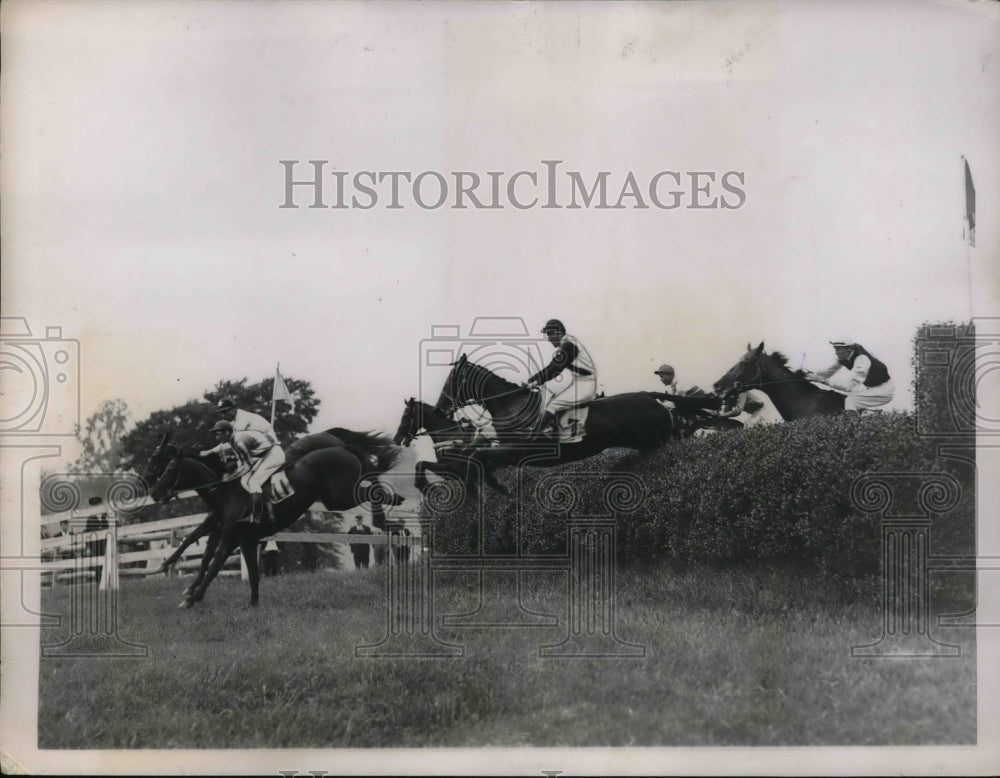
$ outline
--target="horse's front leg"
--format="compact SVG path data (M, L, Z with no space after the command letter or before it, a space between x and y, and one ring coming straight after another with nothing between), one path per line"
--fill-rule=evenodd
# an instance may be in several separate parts
M492 490L507 497L511 496L510 491L496 479L494 472L497 464L495 460L496 449L482 449L471 454L468 458L468 465L465 472L464 482L466 486L468 496L478 495L480 483L484 483Z
M483 477L485 482L490 489L506 497L511 498L511 491L497 480L495 473L498 464L493 460L495 459L489 454L493 453L491 449L484 449L476 458L482 463Z
M256 539L245 537L240 538L240 549L246 565L251 591L251 597L249 605L252 607L257 607L259 600L259 563L258 553L259 543Z
M371 483L366 496L368 501L373 505L377 503L383 506L394 507L402 504L406 499L394 491L391 486L387 486L377 475L366 476Z
M237 539L234 533L228 532L221 535L218 546L203 580L198 584L190 594L186 596L180 607L188 608L201 601L208 587L217 575L237 544Z
M220 532L214 529L206 541L206 545L202 555L198 571L193 582L185 589L184 594L188 595L194 592L204 579L211 563L217 550L220 538Z
M187 549L201 538L210 533L215 521L214 516L210 513L203 522L184 538L179 547L168 557L161 563L159 572L166 573L170 567L177 563L182 555Z
M421 494L425 495L429 484L426 473L428 466L428 462L421 460L416 463L415 467L414 486Z

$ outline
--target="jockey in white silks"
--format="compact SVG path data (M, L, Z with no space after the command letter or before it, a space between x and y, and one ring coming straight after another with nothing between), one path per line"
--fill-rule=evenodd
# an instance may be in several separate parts
M859 344L845 341L831 341L837 361L827 369L805 375L809 380L825 384L845 393L845 411L854 412L876 408L886 404L894 398L894 388L887 367Z
M597 392L597 371L593 360L578 339L567 334L563 323L556 319L550 319L541 330L556 349L551 361L545 368L529 378L527 386L534 389L567 371L569 378L567 385L549 396L544 412L529 437L544 437L555 422L556 414L594 399Z
M461 425L466 422L473 428L474 432L469 445L498 445L498 436L490 413L483 405L476 403L470 403L457 408L452 417Z
M447 438L435 442L425 428L419 429L412 438L411 445L414 450L417 462L438 463L437 452L442 449L470 446L499 445L498 435L492 421L492 416L485 407L477 403L469 403L456 410L453 415L456 425L454 437ZM474 430L470 439L466 440L464 428L466 424Z
M273 427L266 419L258 414L237 408L233 400L227 398L219 401L216 410L222 418L230 422L235 433L246 430L254 430L263 434L271 440L273 444L278 444L278 439Z
M767 407L755 394L750 391L739 392L731 390L723 398L722 408L718 413L719 418L727 418L742 417L735 419L747 427L768 423L774 420L766 413Z
M252 502L251 521L260 521L264 512L263 486L271 475L282 467L285 461L285 456L281 447L262 432L254 429L234 430L232 423L226 420L219 420L212 429L222 440L216 447L200 452L201 456L223 452L224 448L230 447L239 460L242 472L240 480L242 486L251 494Z

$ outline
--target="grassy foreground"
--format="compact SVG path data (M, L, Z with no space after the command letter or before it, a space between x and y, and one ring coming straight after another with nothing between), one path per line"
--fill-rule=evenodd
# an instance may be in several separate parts
M880 636L881 616L877 600L848 602L808 580L786 574L652 569L625 569L618 578L618 635L647 648L645 658L539 658L539 645L557 643L566 635L566 579L557 573L524 572L522 602L530 610L559 615L561 627L439 629L438 636L464 645L464 657L448 659L355 658L356 644L377 642L385 632L384 568L366 571L307 574L264 580L260 608L246 609L246 586L237 580L218 580L203 605L191 611L176 610L181 582L161 579L124 582L119 601L121 636L150 648L149 659L42 658L39 683L39 748L243 748L247 747L845 745L969 744L976 740L976 661L973 629L933 627L936 639L961 645L960 657L931 659L852 659L850 646L871 643ZM474 611L479 598L475 574L453 573L434 577L434 606L438 615ZM513 622L518 612L514 574L498 574L487 581L489 606L480 614L482 622ZM44 612L70 614L69 588L44 591ZM42 644L56 643L65 629L43 629ZM950 611L972 604L951 602Z

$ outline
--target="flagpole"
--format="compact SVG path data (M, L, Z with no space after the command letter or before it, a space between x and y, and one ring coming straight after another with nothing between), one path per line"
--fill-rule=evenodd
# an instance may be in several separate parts
M972 279L970 254L968 241L966 241L965 250L967 270L967 277L969 317L969 322L972 323L974 314L973 307Z
M276 390L278 377L280 374L280 361L276 366L276 372L272 389L271 416L270 422L272 427L274 426L276 414Z

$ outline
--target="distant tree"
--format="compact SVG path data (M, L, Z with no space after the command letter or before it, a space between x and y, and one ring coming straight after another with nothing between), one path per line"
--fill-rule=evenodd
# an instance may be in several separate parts
M127 403L120 398L102 402L97 411L88 418L83 426L77 425L76 435L82 446L82 453L69 469L74 473L110 473L118 471L121 465L125 432L129 425L130 415Z
M270 420L273 377L248 386L247 378L236 381L226 380L218 382L214 388L204 393L204 400L193 400L169 410L157 411L138 423L122 440L122 465L140 472L164 433L169 431L173 442L180 446L202 449L215 445L209 432L219 417L215 411L218 400L231 397L238 407L261 415ZM320 401L316 399L309 382L286 377L285 381L293 400L292 405L279 400L276 410L275 430L282 445L286 446L305 433L318 412Z

